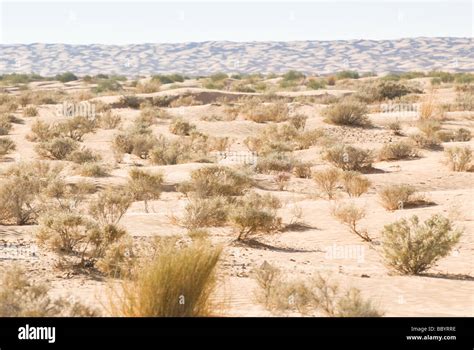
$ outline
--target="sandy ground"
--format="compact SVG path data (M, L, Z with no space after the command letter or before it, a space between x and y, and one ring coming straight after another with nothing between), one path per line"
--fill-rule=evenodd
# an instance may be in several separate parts
M286 224L292 220L296 208L302 211L302 220L308 227L301 231L287 231L259 238L268 247L260 248L239 245L234 242L235 234L229 227L210 229L213 241L223 243L225 247L219 270L220 281L216 297L223 305L224 315L249 316L271 315L254 298L256 284L251 272L266 261L294 277L305 279L322 272L328 273L344 287L358 287L364 296L369 297L389 316L474 316L474 241L473 172L450 172L442 162L443 152L423 150L420 158L414 160L374 163L379 172L367 175L372 183L371 188L355 202L366 208L368 215L361 223L378 242L383 225L415 214L424 219L435 213L441 213L455 221L456 226L464 228L464 234L455 250L429 271L429 276L402 276L394 274L384 266L378 245L371 246L361 240L329 214L334 202L316 196L317 190L313 180L292 177L285 191L278 191L272 175L257 175L256 180L262 186L256 191L270 193L280 198L285 205L278 211ZM56 268L56 256L37 247L34 238L35 226L0 226L0 266L5 267L17 262L25 266L30 277L47 281L52 287L52 293L72 297L99 308L104 304L104 291L110 282L105 279L76 274ZM162 193L161 199L150 203L151 212L145 213L142 202L135 202L120 222L136 240L151 238L157 235L186 235L186 229L172 224L171 216L183 216L186 200L182 194L171 191ZM396 119L402 121L404 133L414 128L416 114L381 113L369 115L376 127L369 129L355 129L332 126L323 122L319 105L300 105L294 111L308 115L307 129L322 127L347 142L376 150L393 137L383 126ZM200 119L203 115L222 112L222 107L208 104L200 106L170 108L170 113L195 123L198 130L214 136L229 136L235 139L232 150L244 150L243 140L248 136L256 134L264 125L242 120L226 122L207 122ZM382 185L404 183L413 185L436 204L431 206L387 212L380 204L376 192ZM98 152L112 167L111 176L90 180L104 185L123 183L134 160L126 158L122 164L114 164L110 143L117 130L100 130L84 138L84 145ZM39 117L25 119L25 124L16 124L9 135L17 144L18 150L0 163L0 170L4 170L16 161L38 159L33 143L25 139L34 120L38 119L50 122L58 119L55 106L39 106ZM144 165L144 169L164 172L166 184L176 184L187 179L191 171L205 165L194 163L168 166L156 166ZM474 112L449 112L446 127L465 127L474 132ZM301 159L314 162L314 170L324 166L318 146L294 153ZM127 109L115 109L124 119L124 125L138 115L138 111ZM166 121L153 127L154 132L170 136ZM334 254L339 249L352 249L352 253L341 258ZM26 252L35 251L35 257L27 253L18 255L18 244ZM442 96L448 100L454 97L451 91L444 91ZM191 87L172 93L198 92ZM461 143L474 149L474 141ZM116 96L100 98L111 103ZM69 176L70 181L76 181L78 176ZM347 199L347 195L341 194L341 199Z

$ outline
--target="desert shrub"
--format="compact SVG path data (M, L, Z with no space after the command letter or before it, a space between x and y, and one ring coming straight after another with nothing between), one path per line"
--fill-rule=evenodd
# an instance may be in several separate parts
M278 172L274 177L274 181L275 181L277 185L279 190L282 191L286 188L291 177L291 174L287 172Z
M83 136L88 133L90 133L94 131L96 127L95 121L86 117L82 116L76 116L56 125L56 127L60 135L71 138L76 141L82 141Z
M140 118L137 120L147 121L148 119L149 124L155 124L157 119L170 119L171 117L169 114L165 109L157 107L151 106L146 106L141 109L140 114Z
M465 111L473 111L474 109L474 92L472 91L467 91L465 92L458 92L457 96L456 97L456 104L458 109Z
M328 199L333 199L335 196L340 178L341 174L340 170L336 168L330 168L318 171L313 173L313 178L315 182L319 189L327 195Z
M128 186L128 190L131 194L133 199L139 201L144 201L145 212L148 212L148 201L152 200L159 199L162 189L163 178L163 174L159 173L153 174L135 168L135 169L130 170L129 175Z
M208 154L212 146L208 143L207 137L197 133L192 133L191 137L183 137L179 139L169 140L161 136L157 140L154 146L149 153L151 162L154 164L164 165L185 163L188 162L209 162L209 156Z
M227 221L229 210L229 204L227 199L222 196L217 196L206 198L201 198L193 196L190 200L185 209L185 216L182 221L185 227L189 229L195 229L204 227L223 226Z
M358 126L363 127L372 125L367 116L368 111L366 105L360 102L358 102L352 99L345 99L341 101L329 106L323 111L323 115L326 121L337 125Z
M27 139L34 142L38 141L43 142L59 136L59 131L52 125L39 120L36 120L31 127L31 134L27 135Z
M7 224L13 223L19 225L34 223L38 215L42 209L42 203L37 200L37 196L51 183L57 178L60 171L59 167L53 167L48 164L40 162L33 162L31 163L20 163L11 167L5 172L6 180L0 183L0 222Z
M169 103L169 107L173 108L187 106L191 106L202 105L202 102L196 99L194 95L190 95L188 96L178 96L180 97L174 99Z
M416 190L413 186L409 185L402 184L400 185L388 185L384 187L378 192L381 202L382 206L386 209L391 211L404 208L410 203Z
M378 155L379 160L385 161L405 159L415 158L419 156L418 152L411 143L401 141L401 142L390 143L386 144L379 150Z
M114 92L122 90L122 86L117 80L113 79L101 79L98 83L96 87L91 90L96 93L110 92Z
M274 152L258 158L256 166L256 171L260 173L283 172L291 172L295 163L295 162L292 156L285 153Z
M55 79L63 83L74 81L78 80L78 77L72 73L70 72L64 72L66 73L58 74L55 77Z
M215 306L211 298L215 288L216 280L215 270L221 253L221 247L212 247L207 243L201 240L185 247L177 248L173 243L163 244L157 255L150 261L129 281L124 281L119 289L112 293L110 300L110 307L113 315L132 317L176 317L209 316L215 312Z
M67 212L52 212L41 216L39 220L39 227L36 236L40 244L46 246L59 253L67 253L80 252L88 239L90 232L94 227L94 222L78 214Z
M336 205L332 210L332 215L349 228L351 232L357 235L365 241L370 242L372 241L368 234L367 230L362 230L358 228L358 222L366 216L365 209L357 207L354 203L344 203Z
M361 149L353 146L347 145L337 145L328 148L324 150L323 154L323 158L331 163L335 166L343 170L348 170L361 171L371 169L373 160L373 153L369 150Z
M312 164L311 163L301 162L296 162L293 168L293 172L296 177L301 178L310 178L311 176L311 168Z
M356 71L345 70L345 71L338 72L335 77L339 80L344 79L358 79L359 77L359 73Z
M87 148L83 148L81 149L77 149L73 151L67 156L67 160L71 161L78 164L90 163L91 162L96 162L100 160L100 156L94 153L94 152Z
M399 136L403 135L402 134L402 130L401 123L398 121L393 122L389 123L388 128L392 131L394 135Z
M326 81L321 79L312 79L308 81L306 85L307 87L314 90L323 89L326 87Z
M86 306L78 302L71 302L64 298L51 299L49 295L49 288L45 284L32 281L27 275L25 271L17 266L14 266L2 272L0 283L0 317L55 317L60 316L73 317L77 316L86 317L98 316L97 311Z
M418 134L413 134L409 136L411 141L419 148L432 150L436 150L440 148L441 144L438 137L436 136L425 136L427 135L420 133L416 133Z
M155 80L151 80L146 82L139 82L136 86L137 92L142 93L152 93L160 91L161 87L161 82L160 84L159 80Z
M434 137L437 131L438 132L441 128L441 122L435 119L420 119L417 123L417 125L418 129L422 132L428 137Z
M246 106L242 107L245 118L252 121L259 123L272 122L280 122L288 120L289 116L289 110L286 104L282 102L269 103L249 102Z
M101 164L97 163L93 163L87 162L89 163L84 163L80 165L79 170L79 175L87 177L104 177L109 176L108 168L105 166Z
M445 156L446 162L451 170L456 172L467 171L471 170L472 150L468 147L452 147L445 150L444 154Z
M293 115L289 120L290 125L292 125L296 130L303 131L305 128L308 117L304 115L300 114L296 114L298 115Z
M117 154L121 154L126 153L135 155L143 159L147 159L150 155L151 150L156 146L157 142L157 138L149 133L138 130L134 129L136 130L131 130L125 133L121 133L115 136L112 145L113 150Z
M277 198L270 195L261 195L254 193L250 193L250 194L241 199L237 200L235 207L230 214L230 222L239 232L237 240L246 240L250 237L260 233L270 233L278 230L281 226L281 218L276 215L276 210L281 207L281 203Z
M181 185L181 190L187 193L192 192L197 196L201 198L223 195L224 196L241 196L251 186L252 182L250 178L245 174L243 173L224 166L209 166L194 170L191 174L191 180Z
M113 114L111 110L109 110L99 116L98 120L98 124L101 128L106 129L116 129L121 123L121 118L118 114Z
M124 238L121 238L114 242L108 244L107 248L103 255L97 259L95 266L99 271L108 276L115 278L121 278L130 277L136 262L136 258L133 249L132 240L128 237Z
M12 151L16 150L16 145L13 140L12 140L9 138L3 137L5 138L0 138L0 157L4 156L9 153L14 152Z
M360 197L364 193L366 193L370 185L370 180L358 172L354 171L344 171L341 175L341 180L344 191L351 197Z
M471 140L471 134L470 130L464 128L460 128L456 130L441 130L436 133L436 136L440 141L445 142L466 142Z
M76 140L66 137L56 137L48 141L43 141L36 145L35 149L38 154L42 157L51 159L62 160L66 159L73 151L77 150L79 146Z
M122 190L110 188L100 193L97 198L90 203L89 208L89 213L100 225L116 225L131 205L133 199L128 193Z
M316 311L322 312L324 315L332 317L376 317L384 315L370 300L363 299L358 289L354 288L350 288L345 291L341 290L338 284L330 281L326 278L318 274L308 280L300 280L288 279L276 268L266 262L262 266L255 271L254 276L257 282L258 288L256 292L256 299L271 311L280 313L284 311L296 311L302 314L307 314Z
M23 116L26 117L36 117L38 115L38 111L37 107L33 106L28 106L24 108L23 112Z
M403 274L418 274L427 270L431 267L441 258L447 256L452 249L459 241L462 231L453 229L451 221L438 214L432 216L421 224L417 216L412 216L409 220L405 219L400 220L385 226L382 232L383 242L383 251L387 265L397 271Z
M0 136L6 135L9 133L13 126L9 117L7 116L9 115L0 115Z
M372 83L366 85L362 85L361 89L357 92L356 96L358 99L367 103L371 103L377 101L383 101L381 100L400 98L411 93L420 93L421 91L409 87L401 83L390 81L383 80Z
M195 130L196 129L195 125L191 124L188 122L181 119L176 119L170 124L169 128L170 132L177 135L185 136L189 136L191 132Z
M183 75L179 74L170 74L168 75L156 75L152 76L152 80L156 80L163 84L170 84L176 82L184 82L185 78L186 79Z

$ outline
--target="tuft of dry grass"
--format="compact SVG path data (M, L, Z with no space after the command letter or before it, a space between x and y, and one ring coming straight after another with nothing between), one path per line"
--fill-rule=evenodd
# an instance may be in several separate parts
M382 188L378 193L383 207L388 210L393 211L398 209L402 209L408 205L413 200L413 196L416 192L416 190L413 186L404 184L388 185Z
M366 215L365 209L357 207L354 203L348 203L346 204L339 204L335 206L332 210L332 215L336 218L342 223L349 227L350 231L358 236L367 242L371 242L372 240L369 236L367 230L361 230L357 227L359 221L363 219Z
M113 290L110 296L110 308L113 315L129 317L186 317L209 316L217 312L216 307L211 298L216 284L216 267L221 254L221 248L211 246L203 240L199 240L186 247L178 248L172 243L163 244L158 250L158 254L133 276L131 280L122 282L121 288Z
M342 185L345 192L351 197L359 197L363 194L366 193L371 183L370 183L369 179L358 172L352 171L344 171L341 176Z
M415 147L410 143L402 141L400 142L390 143L386 144L379 150L378 155L379 160L386 161L398 160L405 159L410 159L419 157L419 153Z
M336 168L330 168L322 170L313 172L313 178L317 185L319 189L327 195L328 199L334 199L337 189L341 175L341 171Z
M458 147L453 147L446 149L444 153L446 162L451 170L457 172L470 171L472 167L471 160L472 162L472 151L468 146L464 147L456 146Z
M163 174L161 173L152 174L148 172L135 168L129 171L128 190L132 196L133 200L144 201L145 212L148 212L148 201L153 200L159 199L162 189L163 178Z
M366 105L362 103L355 100L349 99L345 99L341 101L329 106L322 112L325 117L325 121L336 125L340 125L362 127L367 127L372 124L367 116L368 110Z

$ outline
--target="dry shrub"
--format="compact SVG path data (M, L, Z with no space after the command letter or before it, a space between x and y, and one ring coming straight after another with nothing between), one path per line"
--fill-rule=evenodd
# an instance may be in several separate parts
M141 270L128 281L124 281L119 289L112 292L110 298L110 308L113 315L131 317L185 317L208 316L216 312L214 304L211 297L215 289L216 281L216 268L221 252L221 247L212 247L204 241L200 240L186 247L178 248L172 243L163 244L154 259L147 262Z
M26 117L34 117L38 116L38 110L36 106L27 106L29 107L25 107L23 111L23 116Z
M468 147L463 147L457 146L446 149L444 153L446 162L450 169L455 172L470 171L472 167L471 160L472 162L472 150Z
M0 183L0 222L7 224L12 224L22 225L34 223L38 215L42 209L42 203L37 199L41 193L51 183L57 178L60 171L60 167L53 167L46 163L36 162L30 163L20 163L11 167L5 172L6 180Z
M109 171L108 167L103 165L99 163L84 163L79 166L79 170L78 171L79 175L86 177L105 177L109 176Z
M230 207L227 199L222 196L218 196L206 198L201 198L192 196L185 209L186 213L182 221L184 226L190 229L197 229L203 227L215 227L224 225L227 221Z
M470 130L464 128L460 128L456 130L441 130L436 133L436 136L440 141L445 142L465 142L470 141L472 136Z
M36 120L31 127L31 133L27 135L27 139L33 142L37 142L38 141L43 142L59 136L59 133L53 125L44 122L40 120Z
M362 208L357 207L354 203L348 203L346 204L339 204L335 206L332 210L332 215L340 221L340 222L349 227L350 231L358 236L367 242L371 242L372 240L369 236L367 230L362 230L357 227L359 221L366 217L366 211Z
M366 105L362 103L352 99L345 99L327 107L323 112L323 116L325 117L325 121L337 125L355 126L362 127L366 127L372 124L367 116L368 110Z
M442 119L443 117L442 112L440 106L436 103L436 99L433 93L430 93L421 104L420 104L418 113L420 120L432 120L436 118L438 119Z
M5 114L6 115L0 115L0 136L7 135L9 133L13 126L11 120L9 116Z
M4 156L7 154L12 152L16 150L16 145L13 140L12 140L9 138L3 137L5 138L0 138L0 157Z
M55 137L49 141L45 141L41 142L34 147L36 151L41 157L49 159L63 160L67 158L72 152L78 149L79 145L76 141L70 138L66 137Z
M295 159L289 154L285 153L273 152L275 153L269 153L264 156L258 157L256 167L256 171L260 173L285 172L291 172L293 168L296 163Z
M266 127L255 137L249 137L244 140L245 145L252 151L258 152L259 155L264 155L275 152L287 152L297 150L306 149L320 142L326 138L324 130L320 129L316 129L304 132L297 129L292 125L285 124L281 125L272 124Z
M99 161L101 158L100 156L89 149L87 148L81 148L83 149L73 151L67 156L67 160L71 161L77 164L81 164L95 162Z
M132 198L129 193L119 189L109 188L108 190L102 191L94 201L92 201L89 207L89 214L101 225L116 225L120 220L132 203Z
M412 216L409 220L402 219L391 224L385 226L382 232L383 240L383 251L385 256L385 260L388 266L403 274L418 274L427 270L431 267L441 258L447 256L452 249L459 241L463 231L453 229L451 221L437 213L422 223L420 223L417 216Z
M402 134L402 127L400 122L399 121L395 121L388 124L388 128L392 131L394 135L399 136L403 135Z
M201 198L216 196L241 196L252 184L252 182L248 175L242 172L234 170L225 166L209 166L194 170L191 174L191 180L181 185L180 191L188 193L192 192L197 196Z
M180 107L193 106L202 105L203 103L195 98L195 96L191 95L187 96L179 96L178 98L174 99L169 103L169 107L173 108Z
M76 141L82 141L83 137L87 134L95 131L96 127L96 122L93 120L83 116L76 116L63 122L59 123L55 126L58 134L65 137L68 137Z
M176 119L170 124L169 128L170 132L177 135L185 136L189 136L191 132L195 131L196 127L188 122L181 119Z
M95 266L99 271L108 276L115 278L119 278L130 277L137 260L133 248L132 240L128 235L118 240L108 244L107 248L101 257L97 259Z
M311 169L312 164L307 162L296 162L296 163L293 168L293 172L296 177L301 178L309 178L312 176Z
M412 185L399 184L401 185L388 185L384 187L378 192L381 202L382 206L386 209L391 211L404 208L411 203L414 199L414 194L416 193L416 189Z
M160 135L154 146L149 153L152 164L165 165L179 164L189 162L210 162L209 153L211 147L208 141L208 138L198 133L192 133L191 137L183 137L179 139L171 140L167 139Z
M327 148L323 153L323 158L342 170L365 171L372 167L373 160L373 156L372 151L363 149L348 145L337 145Z
M277 184L279 190L282 191L285 189L288 184L291 177L291 174L290 174L286 172L280 172L274 176L274 180Z
M371 183L370 183L369 179L358 172L354 171L344 171L341 176L341 180L344 191L351 197L360 197L364 193L366 193Z
M279 313L291 311L296 311L302 314L309 314L318 311L329 317L376 317L383 316L383 312L377 309L373 303L369 300L363 299L359 290L355 288L350 288L345 291L341 290L338 284L319 274L308 280L290 280L285 276L276 268L266 262L262 266L255 271L255 278L259 287L256 293L256 299L268 309L273 312Z
M330 168L318 171L313 173L313 178L317 185L319 189L325 193L329 199L333 199L335 197L340 178L341 174L340 170L336 168Z
M56 317L60 316L65 317L87 317L98 316L97 311L86 306L78 302L71 302L64 298L51 299L49 295L49 289L45 284L32 281L28 278L25 271L17 266L13 266L2 273L0 284L0 317Z
M236 201L235 207L230 214L230 219L231 223L239 232L237 240L246 240L252 236L262 233L269 233L277 231L281 228L281 218L276 215L276 210L281 207L281 202L275 197L271 195L260 195L256 193L250 193L243 198Z
M410 135L410 140L419 148L431 150L436 150L440 148L441 144L437 136L429 136L429 137L424 134L420 133L416 133L418 134L414 134Z
M441 129L442 125L443 124L439 121L434 119L419 119L416 124L418 128L426 137L431 138L435 137L437 132Z
M109 130L110 129L115 129L119 127L121 123L121 119L120 115L112 113L112 111L108 110L99 116L98 120L98 124L101 128Z
M419 156L419 154L416 148L414 148L412 144L407 142L402 141L400 142L390 143L386 144L379 150L378 155L379 160L386 161L415 158Z
M162 173L151 174L151 173L135 168L135 169L130 170L129 175L128 186L128 190L132 196L133 199L137 201L144 201L145 212L148 212L148 201L153 200L159 199L162 191L163 175Z
M242 106L242 112L247 120L250 120L258 123L275 122L282 122L288 120L289 116L289 111L288 107L285 102L266 103L262 103L255 100L250 101Z
M303 131L305 128L308 117L304 115L300 114L295 114L297 115L293 115L289 120L290 125L291 125L296 129L299 131Z
M152 80L145 82L139 82L136 87L137 92L142 93L152 93L160 91L161 87L161 83L157 80Z
M121 158L125 152L127 154L132 154L141 158L142 159L147 159L150 155L151 150L156 146L157 142L157 138L149 133L145 132L142 130L131 129L125 133L121 133L115 136L112 144L112 148L117 158Z

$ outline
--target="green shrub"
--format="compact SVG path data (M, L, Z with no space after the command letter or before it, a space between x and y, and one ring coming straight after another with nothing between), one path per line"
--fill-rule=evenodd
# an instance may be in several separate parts
M419 274L427 270L431 267L441 258L447 256L452 249L459 241L462 231L453 229L452 224L450 220L440 215L433 215L421 224L417 216L413 216L409 220L403 219L385 226L382 233L383 239L383 251L387 265L397 271L403 274Z
M359 78L359 74L357 71L353 71L347 70L345 71L337 72L336 77L338 80L345 79L357 79Z
M78 77L72 73L70 72L64 72L66 73L58 74L55 77L55 79L63 83L65 83L78 80Z

